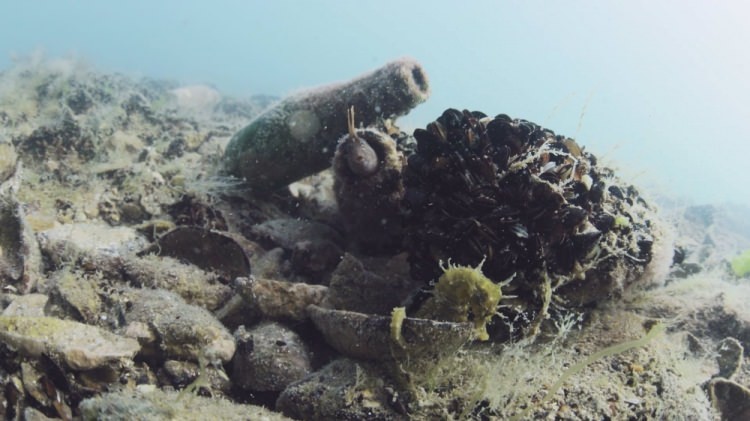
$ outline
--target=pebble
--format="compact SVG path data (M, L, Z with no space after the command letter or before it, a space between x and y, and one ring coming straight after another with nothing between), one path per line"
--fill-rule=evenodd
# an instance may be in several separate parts
M233 365L232 378L236 385L245 390L250 391L264 392L271 391L276 392L284 390L288 385L303 378L312 371L311 354L307 347L299 336L295 332L281 324L274 322L266 322L246 330L242 325L234 334L238 348L232 361Z
M53 263L60 266L80 260L81 266L119 276L119 271L126 256L133 255L142 249L148 244L147 240L134 229L127 227L111 227L105 224L84 222L60 225L39 233L37 235L41 248L45 255L49 257Z
M140 349L138 342L132 339L119 336L99 328L72 321L46 317L0 316L0 341L17 349L24 354L30 357L37 357L44 353L64 363L73 370L88 370L104 366L117 360L132 358Z
M235 351L235 342L230 332L206 309L186 303L179 295L165 290L129 289L123 293L128 302L125 317L126 324L138 327L145 325L153 332L152 338L156 338L156 345L167 358L186 359L196 362L202 357L207 358L211 361L218 359L225 363L231 359ZM140 333L136 334L127 325L125 330L129 336L143 337L142 329L135 329Z
M236 290L249 306L264 317L271 319L288 319L300 321L307 319L307 306L311 304L320 304L323 300L328 288L321 285L313 285L302 283L294 283L267 279L239 278L235 282Z
M276 408L285 415L295 419L314 420L407 420L406 416L399 413L392 405L394 398L388 394L384 380L373 366L348 359L337 359L304 379L287 387L277 399Z
M36 317L40 317L45 316L45 307L48 301L48 296L44 294L39 294L34 293L30 294L16 296L6 308L2 312L2 316L13 316Z
M129 259L124 262L123 269L125 276L133 286L168 290L180 295L187 303L205 308L212 312L220 307L230 296L232 292L230 287L219 282L218 275L203 270L193 265L183 263L174 258L165 256L146 255L142 257Z
M170 391L164 391L151 387L142 387L135 391L128 391L108 393L84 400L79 407L81 411L82 419L86 421L102 420L115 421L147 420L154 421L189 420L246 420L269 421L291 421L291 419L259 406L235 404L223 399L215 399L192 395L182 395L178 392Z

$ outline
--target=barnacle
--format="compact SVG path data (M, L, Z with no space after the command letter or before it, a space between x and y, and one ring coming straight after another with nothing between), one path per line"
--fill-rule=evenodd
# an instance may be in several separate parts
M606 297L637 278L651 258L652 235L649 206L632 186L623 185L608 168L598 166L595 157L574 141L528 121L501 115L492 118L482 113L447 109L437 120L414 132L417 145L416 152L409 156L403 172L405 191L403 200L405 240L413 277L428 283L440 276L438 262L450 259L459 265L473 266L484 259L483 273L495 282L516 275L505 291L517 297L515 309L544 317L549 306L548 294L551 288L556 302L572 306L588 305Z

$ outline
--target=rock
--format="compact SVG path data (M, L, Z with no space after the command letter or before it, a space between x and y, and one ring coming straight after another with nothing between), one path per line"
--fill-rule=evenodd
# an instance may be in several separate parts
M226 395L230 390L232 386L231 382L222 369L209 365L202 366L193 362L173 360L167 360L158 374L161 383L170 385L178 389L183 389L190 386L199 376L207 380L207 384L200 384L200 386L208 388L207 392L212 396L216 396L218 391L220 396Z
M126 279L135 287L162 289L174 292L182 297L187 303L205 308L212 312L220 307L230 296L232 292L230 287L221 283L218 274L207 272L193 265L182 263L176 259L169 257L161 257L153 255L147 255L142 257L130 259L124 262L123 269Z
M721 378L716 378L709 383L709 394L715 407L720 412L722 421L746 420L750 419L750 389L738 384L733 381Z
M55 378L55 374L45 372L38 362L35 364L33 363L21 362L21 377L25 391L40 406L48 410L53 410L61 419L72 419L72 413L71 409L66 402L66 393L60 391L51 378ZM47 419L46 417L41 419Z
M221 95L217 90L205 85L188 85L171 90L170 93L173 94L179 107L187 111L194 112L209 112L218 104L221 99Z
M28 294L16 296L13 300L2 312L2 316L13 316L36 317L41 317L45 316L45 307L48 301L48 296L44 294Z
M283 391L276 402L276 407L284 414L295 419L312 420L406 420L407 416L403 412L399 412L398 400L387 392L388 386L381 375L373 366L348 359L337 359L304 379L292 384Z
M44 353L64 363L73 370L90 370L123 359L132 358L141 348L135 340L118 336L96 327L76 322L46 317L0 316L0 340L30 357L37 357Z
M726 338L719 343L717 349L717 362L719 366L719 371L718 376L723 378L730 379L740 370L743 360L743 347L736 339L729 337L731 338Z
M231 359L235 351L235 344L231 333L206 309L188 304L178 295L164 290L130 289L123 293L129 308L124 315L127 325L125 331L134 336L132 327L146 325L158 343L148 344L158 346L158 350L152 350L168 358L185 359L196 361L203 357L211 361L218 359L225 363Z
M649 299L635 304L635 308L639 308L649 317L672 318L679 320L674 328L687 330L700 338L705 337L720 341L728 337L737 339L744 349L750 349L750 310L746 302L746 297L750 296L750 286L742 283L735 283L719 280L707 273L700 273L685 279L676 280L663 288L649 291Z
M355 311L362 313L388 315L394 308L402 305L409 295L419 288L420 283L416 283L408 276L409 267L402 254L385 262L381 261L367 266L361 261L347 252L332 274L326 299L325 306L337 309Z
M302 241L321 242L327 241L338 245L343 244L343 239L339 233L329 226L318 222L293 218L280 218L270 220L253 226L250 231L259 241L268 244L279 246L287 250L293 250L296 244Z
M45 415L42 412L31 407L25 407L23 414L23 419L26 421L43 421L54 420L57 418L50 418Z
M250 307L263 317L273 319L288 319L300 321L307 318L307 306L311 304L321 304L328 288L321 285L312 285L301 283L293 283L268 279L238 278L235 282L236 289Z
M8 180L17 172L17 160L18 156L12 143L0 140L0 185L4 184ZM5 188L0 188L1 193Z
M55 264L61 266L71 262L78 262L86 269L99 270L119 277L119 272L123 262L127 256L132 256L147 245L146 239L130 227L113 227L103 224L86 222L61 225L39 233L38 238L43 252Z
M234 334L237 344L237 351L232 361L233 366L232 379L238 387L248 391L267 392L267 391L278 392L283 390L291 383L301 379L312 371L310 351L299 336L292 330L278 323L272 322L266 322L247 330L242 325Z
M16 176L0 185L0 237L0 287L7 287L11 290L27 293L34 289L43 277L42 272L42 261L39 246L30 227L26 222L22 204L17 200L15 194L18 177Z
M102 301L99 295L100 292L95 279L81 271L72 271L68 269L62 269L51 276L50 285L50 304L59 307L61 312L60 317L68 315L77 320L90 324L96 324L102 314ZM52 315L59 316L55 312L48 311L48 315Z
M118 392L103 394L96 397L84 400L79 406L83 420L100 420L104 419L112 421L120 420L124 421L139 420L165 421L174 420L205 420L209 419L224 420L292 421L290 419L260 406L235 404L223 399L215 399L192 395L188 396L175 392L164 391L150 387L145 387L133 392Z

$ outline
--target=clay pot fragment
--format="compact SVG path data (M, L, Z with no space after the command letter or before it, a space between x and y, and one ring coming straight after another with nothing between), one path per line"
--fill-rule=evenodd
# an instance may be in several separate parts
M345 356L369 360L392 360L396 356L400 359L406 354L409 358L436 361L453 354L473 337L473 327L471 323L456 323L404 317L400 328L401 340L399 344L393 337L391 326L392 318L387 316L371 315L348 311L327 309L311 304L307 309L309 315L315 325L323 334L328 344Z

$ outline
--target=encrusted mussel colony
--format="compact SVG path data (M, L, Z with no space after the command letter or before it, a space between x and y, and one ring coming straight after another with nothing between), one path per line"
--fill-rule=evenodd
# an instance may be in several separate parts
M99 75L76 64L26 63L0 77L0 224L0 274L2 285L0 324L0 410L5 418L116 419L239 419L416 419L481 418L480 370L457 358L465 348L536 339L620 293L643 277L657 250L658 230L650 204L575 141L524 120L449 109L425 128L404 134L393 121L429 97L429 82L420 64L404 58L346 83L301 92L266 106L267 97L245 102L228 99L206 86L180 87L157 81L134 82L121 76Z
M652 210L634 188L617 179L610 169L598 165L595 156L587 152L574 141L528 121L501 115L489 117L483 113L449 109L427 127L413 132L418 148L409 158L403 174L405 189L402 205L404 213L404 249L408 252L412 276L427 283L435 279L442 273L439 262L446 261L469 266L481 265L483 273L497 283L503 283L503 294L515 297L507 303L507 317L545 313L552 296L556 306L569 308L591 305L612 295L639 278L652 256Z

